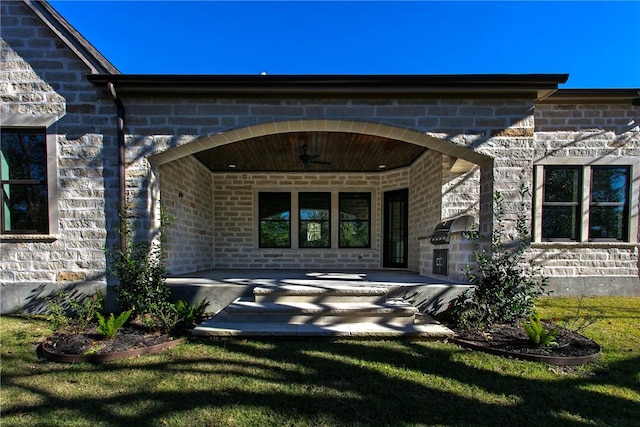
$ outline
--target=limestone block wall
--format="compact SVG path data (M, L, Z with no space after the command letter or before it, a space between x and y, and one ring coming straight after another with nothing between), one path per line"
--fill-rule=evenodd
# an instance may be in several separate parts
M255 174L214 174L214 235L216 268L352 268L373 269L381 267L380 183L383 178L379 174ZM364 191L372 193L372 213L371 248L361 249L351 249L337 248L337 242L333 241L332 248L320 249L311 248L305 249L267 249L258 247L257 224L257 209L256 196L258 191L275 191L283 191ZM334 224L338 216L334 206L332 217ZM396 175L392 179L398 183Z
M172 224L166 229L165 266L170 274L178 274L211 269L215 267L214 246L214 240L213 177L208 169L193 157L189 156L161 166L159 172L160 176L161 200L165 213L173 218Z
M146 159L157 154L176 152L190 152L210 146L218 140L225 141L226 135L244 134L248 126L255 130L270 129L272 133L307 130L325 130L322 120L340 120L340 124L353 120L352 130L365 133L381 124L409 130L417 135L429 135L442 141L442 148L462 146L489 156L496 155L517 166L518 173L531 159L523 159L530 152L532 135L531 102L526 100L414 100L364 99L282 99L169 98L155 99L144 97L122 98L127 109L128 183L128 197L138 205L141 213L154 210L149 201L154 199L154 182L150 178L152 168ZM410 191L410 206L416 206L410 221L413 236L430 229L441 220L438 210L441 187L427 199L421 199L422 187L432 184L430 174L420 173L420 162L410 167L411 178ZM419 243L414 239L410 244L410 268L417 270L419 266ZM451 200L452 211L467 209L468 202L462 208L452 193ZM506 190L511 190L518 177L514 177L501 183ZM432 216L424 216L422 204L429 204ZM490 182L483 186L490 195L494 184ZM311 127L300 126L300 121L311 122ZM390 180L388 188L400 188ZM451 188L458 184L452 181ZM438 170L441 161L438 156ZM465 190L460 188L460 196Z
M604 163L614 161L633 166L637 177L640 162L640 112L637 106L618 104L571 105L555 104L541 104L536 107L535 121L536 126L534 154L535 164L542 165L552 162L563 162L582 165ZM529 256L543 266L543 272L551 278L551 289L560 294L572 293L619 294L640 294L638 275L639 259L637 242L534 242ZM632 182L632 192L638 193L640 186L636 177ZM635 206L631 206L632 215L640 210L637 197ZM636 225L635 233L640 232Z
M90 286L102 286L106 284L105 270L107 265L104 249L111 242L117 242L117 236L112 235L117 219L117 213L111 208L117 205L115 110L113 103L86 81L85 75L91 70L58 39L54 33L21 2L8 1L0 3L2 69L0 73L0 90L2 97L0 108L0 121L3 127L31 127L46 128L49 160L50 235L0 236L0 282L2 286L2 312L18 309L40 309L39 297L45 296L59 288Z
M422 250L420 243L425 237L432 234L434 228L441 220L441 163L441 154L436 152L428 151L411 166L410 202L409 231L409 269L416 271L422 271L421 265L431 261L431 254Z

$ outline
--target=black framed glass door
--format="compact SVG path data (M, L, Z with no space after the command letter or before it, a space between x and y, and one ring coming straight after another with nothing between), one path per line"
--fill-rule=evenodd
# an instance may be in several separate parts
M407 254L408 250L408 189L384 192L384 224L383 247L383 267L388 268L406 268L408 264Z

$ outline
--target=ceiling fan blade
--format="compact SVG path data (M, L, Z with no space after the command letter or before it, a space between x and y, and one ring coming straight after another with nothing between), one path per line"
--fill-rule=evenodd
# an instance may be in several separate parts
M320 164L329 165L331 164L331 162L323 161L311 160L310 163Z

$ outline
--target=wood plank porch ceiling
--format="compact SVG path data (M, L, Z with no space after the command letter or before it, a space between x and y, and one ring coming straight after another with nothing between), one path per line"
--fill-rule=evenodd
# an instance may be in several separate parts
M427 150L426 148L401 141L377 136L338 132L294 132L288 133L262 136L224 145L200 152L194 155L213 172L379 172L408 166ZM309 148L306 154L319 156L314 160L331 163L327 164L310 163L306 170L299 156L303 154L303 148L306 144Z

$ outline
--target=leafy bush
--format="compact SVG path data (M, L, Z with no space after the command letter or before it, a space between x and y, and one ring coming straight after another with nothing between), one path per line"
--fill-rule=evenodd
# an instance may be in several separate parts
M64 291L60 291L56 293L55 298L49 299L48 311L49 311L48 319L53 330L74 333L80 332L96 319L96 315L104 310L104 297L101 291L97 291L96 294L79 298L72 298L68 292Z
M127 321L132 313L132 310L127 311L123 312L116 318L112 312L107 320L99 313L97 313L98 325L97 332L102 335L107 339L111 339L115 336L118 331Z
M170 291L165 282L166 271L163 261L163 247L165 240L165 229L173 220L161 210L161 225L157 241L153 242L139 241L134 239L135 230L126 217L126 212L121 213L122 229L118 231L124 234L127 248L123 251L119 250L112 254L112 265L111 272L120 280L116 288L118 292L117 300L122 310L131 310L134 315L150 314L155 315L164 309L168 303Z
M530 316L535 308L535 300L545 293L546 280L532 264L525 261L524 253L530 244L529 228L526 218L527 198L529 191L525 184L521 184L519 189L520 193L520 208L516 222L516 240L507 244L508 236L505 225L504 201L501 192L495 192L493 203L496 225L491 236L491 252L487 253L479 249L477 233L473 232L469 236L476 239L473 253L478 267L476 272L467 267L466 274L468 281L476 286L465 291L452 301L444 315L451 322L466 329L485 329L496 323L509 323L514 324Z
M534 311L527 321L523 321L523 327L530 341L534 344L540 346L550 346L557 345L554 340L557 335L557 330L555 328L548 330L543 325L538 312Z

